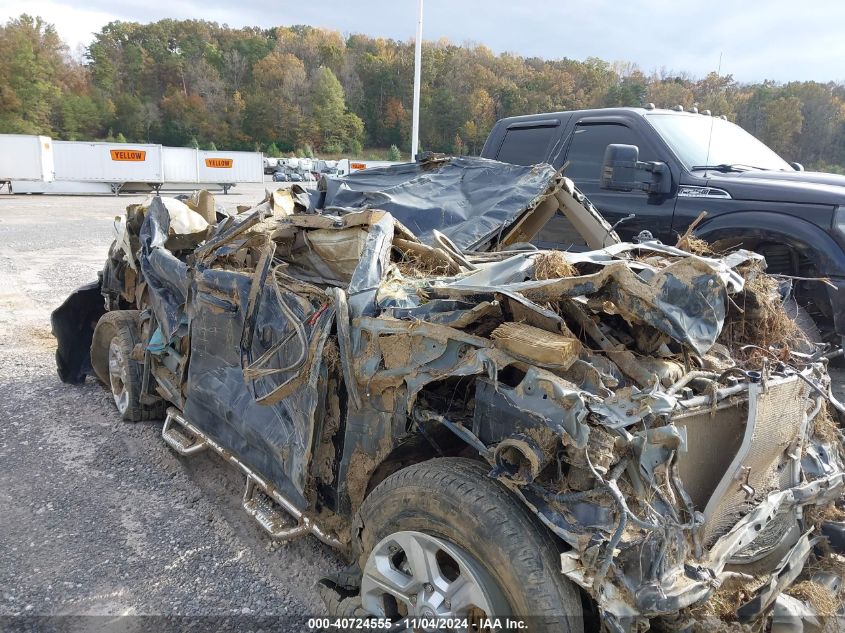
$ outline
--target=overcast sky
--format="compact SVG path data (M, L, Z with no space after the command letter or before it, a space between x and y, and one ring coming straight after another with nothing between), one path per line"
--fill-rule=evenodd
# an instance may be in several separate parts
M721 52L723 74L731 74L740 81L845 80L845 35L845 3L840 0L768 0L695 2L684 0L425 0L424 39L435 40L444 37L456 43L482 43L496 52L511 52L524 56L583 59L592 55L610 61L632 61L647 72L663 69L687 72L698 77L717 69ZM307 24L338 30L345 34L358 33L409 41L414 38L417 0L148 0L139 3L122 0L0 0L0 18L3 22L24 12L40 15L53 23L74 51L90 42L92 33L111 20L152 21L164 18L205 19L234 26Z

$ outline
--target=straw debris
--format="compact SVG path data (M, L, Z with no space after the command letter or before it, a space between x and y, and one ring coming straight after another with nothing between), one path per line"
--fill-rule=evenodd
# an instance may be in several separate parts
M824 618L834 616L839 606L837 596L828 588L818 583L811 580L805 580L794 585L788 588L785 593L806 603L812 608L816 615Z
M328 371L333 372L339 368L340 364L340 359L339 348L336 339L333 337L329 337L326 342L323 349L323 359Z
M752 598L756 587L753 583L737 577L730 577L712 594L709 599L691 608L688 615L700 622L716 619L723 622L736 621L736 613L740 606Z
M735 358L753 364L755 360L760 360L770 349L788 358L790 349L806 345L808 341L796 322L787 313L780 296L778 281L762 271L757 262L738 269L745 279L745 286L742 294L735 296L736 305L731 306L719 340L731 350ZM752 349L744 351L740 348L747 345L755 346L763 350Z
M826 522L840 522L845 521L845 510L840 509L832 503L827 505L811 505L806 508L804 512L804 516L807 523L819 527Z
M825 402L818 414L813 421L813 431L815 436L822 441L835 444L840 441L840 436L842 432L834 418L831 414L829 407L829 403Z
M681 249L693 254L707 256L712 255L713 251L708 242L692 234L697 225L707 216L707 211L702 211L692 223L688 226L686 230L679 238L676 244L677 248Z
M420 278L442 276L448 276L454 273L447 261L426 252L408 249L395 248L395 251L401 254L399 260L394 263L402 276L406 278Z
M567 261L563 253L556 251L549 251L539 254L534 260L534 279L541 280L555 279L579 275L577 269Z

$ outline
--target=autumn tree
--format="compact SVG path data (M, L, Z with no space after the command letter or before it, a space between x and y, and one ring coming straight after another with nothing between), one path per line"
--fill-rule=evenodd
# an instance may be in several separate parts
M798 99L801 104L801 113L803 120L802 133L796 137L796 150L799 162L810 164L829 162L833 152L837 129L843 119L843 100L834 92L834 85L809 82L793 82L784 86L784 94Z
M691 108L694 103L694 93L689 81L679 76L671 77L659 77L655 75L650 78L646 93L646 102L654 103L658 108L671 108L677 105L681 105L687 109Z
M478 153L495 121L494 102L485 89L481 88L474 90L470 97L470 119L464 123L460 131L462 137L465 141L470 153Z
M385 140L389 140L395 145L404 145L410 138L410 129L411 127L410 114L401 100L394 97L387 100L385 107L384 116Z
M800 100L796 97L782 97L769 101L764 108L765 122L761 138L776 152L784 156L795 155L795 139L802 130L803 118L801 110L802 105Z
M306 113L308 98L308 80L305 67L301 60L294 55L275 50L255 64L253 72L254 77L253 88L246 95L246 110L244 126L248 135L255 140L270 140L278 143L281 148L292 149L299 145L303 137L308 135L311 130Z

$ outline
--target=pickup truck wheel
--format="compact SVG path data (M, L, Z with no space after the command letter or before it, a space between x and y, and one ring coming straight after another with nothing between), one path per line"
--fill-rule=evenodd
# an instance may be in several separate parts
M101 317L94 331L91 348L91 356L92 366L98 378L110 389L116 406L124 421L134 421L159 419L164 411L163 402L152 406L141 404L140 399L143 365L132 359L133 348L140 339L138 326L139 312L132 310L109 311Z
M129 361L126 357L124 353L121 337L115 335L110 342L108 355L109 375L110 386L116 406L121 414L125 416L129 408L130 400L131 382Z
M487 469L475 461L459 458L439 458L408 467L383 480L368 496L360 508L362 551L359 563L363 571L361 586L361 605L366 612L395 620L407 616L413 618L455 618L483 624L486 618L527 617L531 631L583 632L582 608L578 591L559 571L559 547L549 533L505 487L486 476Z

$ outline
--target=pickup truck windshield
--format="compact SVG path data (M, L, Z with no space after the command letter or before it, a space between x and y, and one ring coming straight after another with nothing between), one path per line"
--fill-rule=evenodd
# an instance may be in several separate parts
M719 166L741 165L744 169L748 167L766 170L792 170L791 166L764 144L753 136L736 125L720 118L699 115L667 114L649 114L647 119L687 168L692 169L699 166Z

